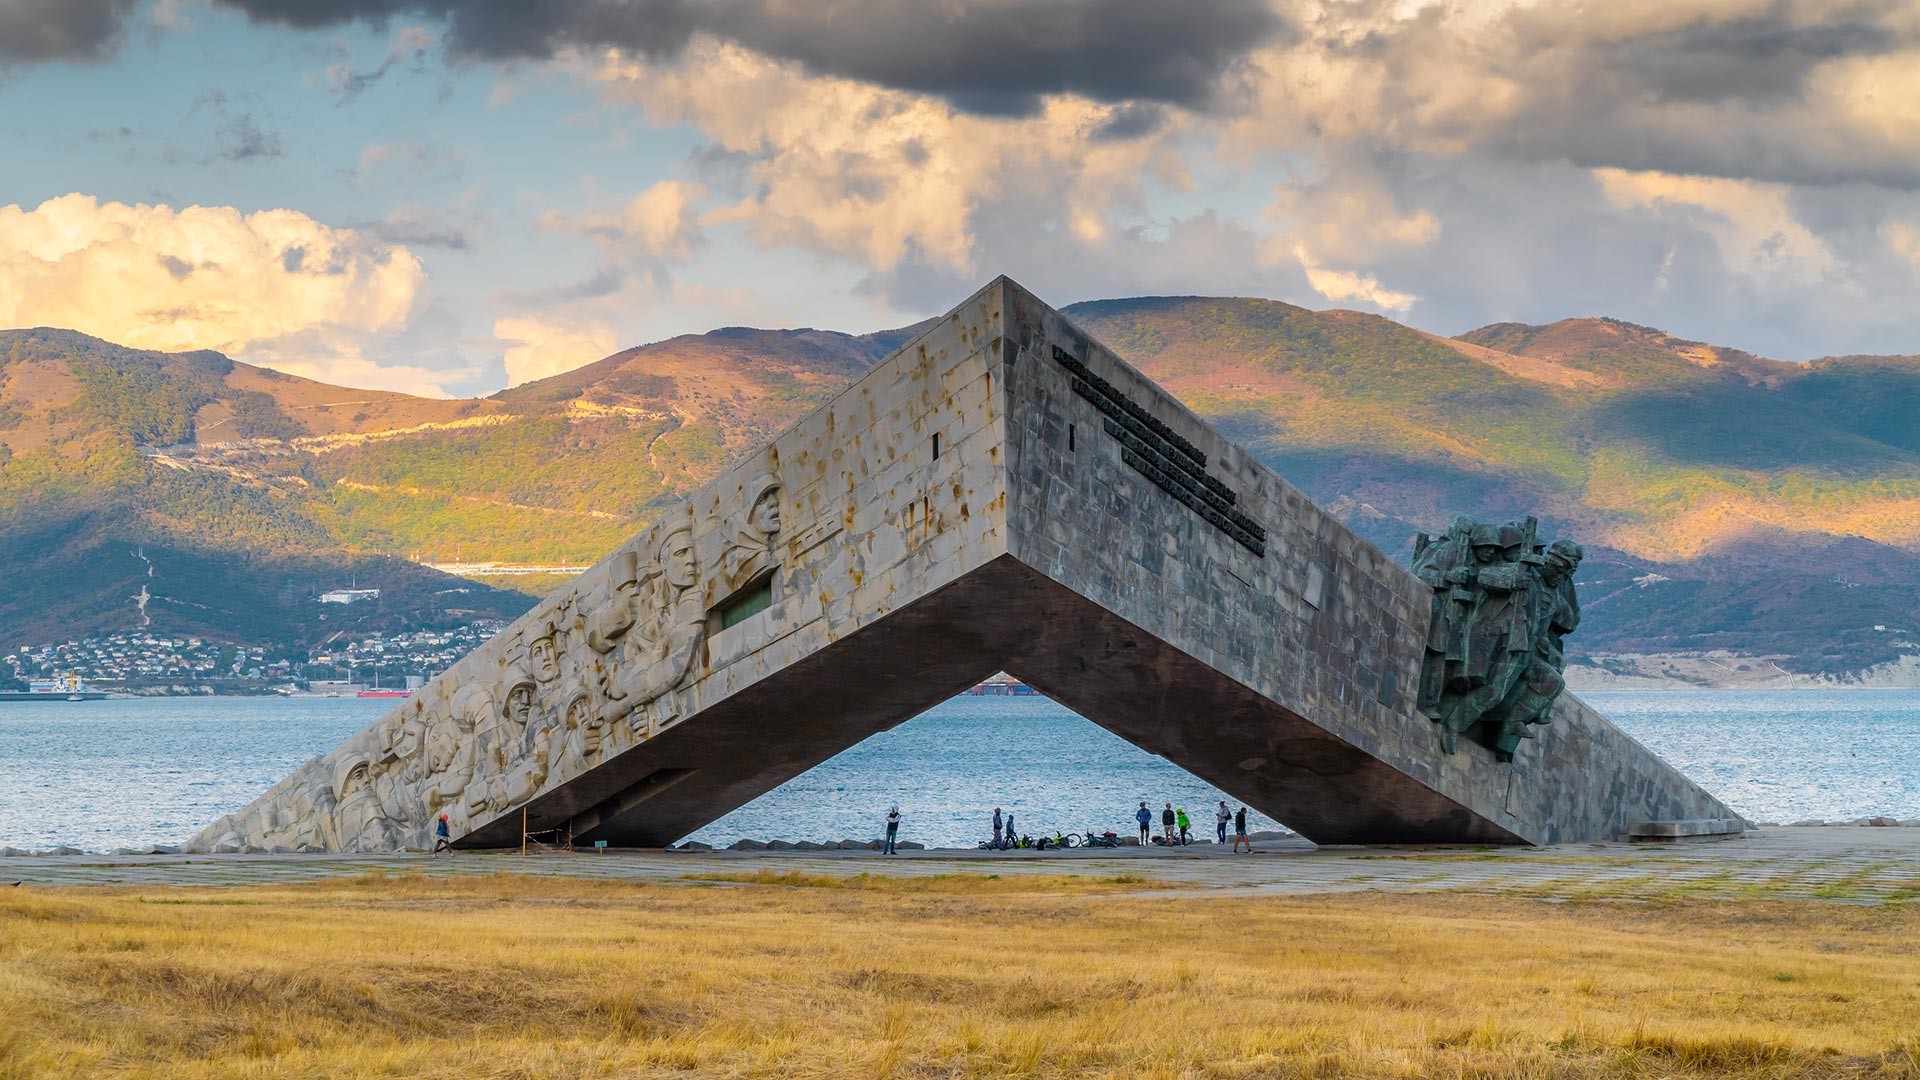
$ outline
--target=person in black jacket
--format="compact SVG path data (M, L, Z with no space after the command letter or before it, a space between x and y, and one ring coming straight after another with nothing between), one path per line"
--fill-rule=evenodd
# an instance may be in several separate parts
M1248 833L1247 822L1247 809L1243 804L1234 815L1235 840L1233 851L1238 854L1244 843L1247 853L1253 852Z

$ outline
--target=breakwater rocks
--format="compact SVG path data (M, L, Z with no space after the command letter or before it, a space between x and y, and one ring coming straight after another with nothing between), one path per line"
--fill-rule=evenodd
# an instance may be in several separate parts
M827 841L823 842L774 840L766 841L744 838L728 846L727 851L774 851L883 850L884 844L881 839ZM713 846L696 841L690 841L669 849L680 851L713 851ZM898 841L895 846L900 850L926 850L926 845L912 841Z

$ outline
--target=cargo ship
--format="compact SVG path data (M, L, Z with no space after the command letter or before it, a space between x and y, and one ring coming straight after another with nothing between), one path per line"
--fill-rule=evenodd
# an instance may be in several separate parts
M61 673L50 679L29 680L29 688L26 692L14 691L0 692L0 702L15 701L84 701L103 700L107 697L106 693L89 689L83 680L70 673Z

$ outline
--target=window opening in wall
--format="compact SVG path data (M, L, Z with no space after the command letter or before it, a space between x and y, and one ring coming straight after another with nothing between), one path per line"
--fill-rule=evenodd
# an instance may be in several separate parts
M716 609L722 629L731 627L770 607L773 600L773 575L770 573L731 596Z
M1069 424L1069 449L1071 453L1075 448L1075 425Z
M932 436L932 456L936 461L940 456L940 435L937 433Z

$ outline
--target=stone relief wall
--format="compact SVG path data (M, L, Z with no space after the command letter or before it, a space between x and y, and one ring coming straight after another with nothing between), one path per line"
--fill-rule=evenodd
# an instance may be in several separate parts
M308 763L253 806L206 829L192 844L199 850L245 849L365 852L432 847L436 821L445 814L453 837L509 812L675 723L689 713L679 694L696 671L709 630L729 600L743 589L774 585L780 575L786 489L768 453L733 499L712 497L702 520L680 507L339 749Z
M192 849L376 851L430 848L442 813L454 840L483 829L488 843L517 843L522 806L534 831L561 824L627 783L646 755L628 753L1005 551L1004 474L997 457L1003 430L996 376L1002 361L1000 286L983 289L838 395L704 487L344 745L306 764L244 809L211 825L188 843ZM606 791L581 803L581 790Z

